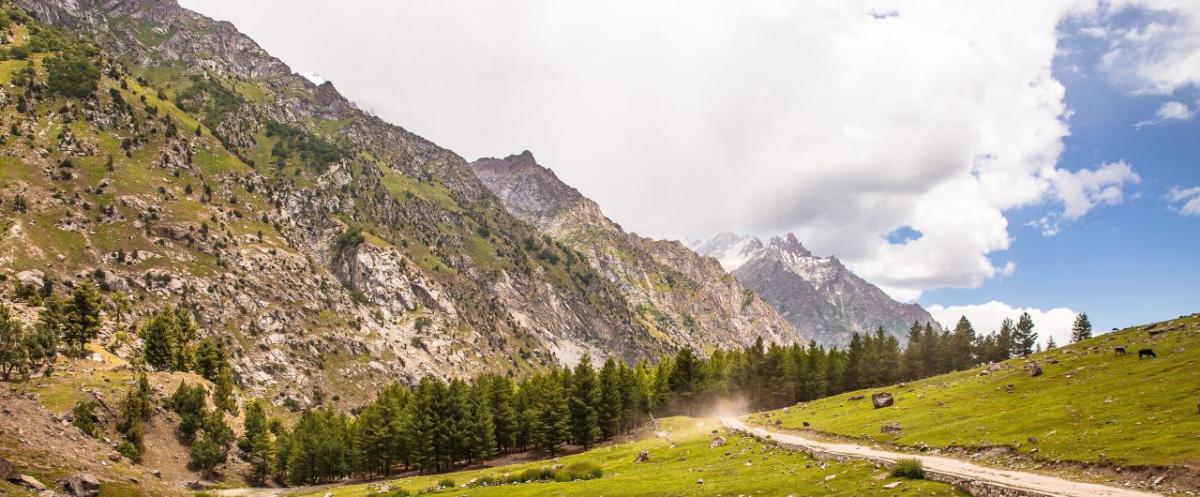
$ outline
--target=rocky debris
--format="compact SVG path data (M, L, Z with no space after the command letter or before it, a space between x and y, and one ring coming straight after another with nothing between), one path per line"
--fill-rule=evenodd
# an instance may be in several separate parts
M886 392L873 393L871 398L873 406L876 409L892 406L894 403L894 399L893 394Z
M881 432L891 434L900 432L902 428L899 422L888 422L881 427Z
M857 394L850 397L849 400L854 401L862 400L866 397L862 394Z
M95 497L99 494L100 482L95 476L89 473L82 473L61 479L57 483L72 497Z
M23 271L16 274L17 281L23 286L36 288L39 289L43 287L45 276L43 272L38 270L29 270L27 271Z
M1038 363L1034 361L1031 361L1024 364L1023 368L1025 372L1028 376L1035 377L1042 375L1043 373L1042 369Z
M648 462L650 458L648 450L642 449L636 457L634 462L639 463Z
M897 488L900 484L902 482L898 481L895 481L897 482L893 482L886 484L883 485L883 488L889 489L893 489Z
M727 445L727 440L724 438L719 436L715 438L710 442L710 448L718 448Z

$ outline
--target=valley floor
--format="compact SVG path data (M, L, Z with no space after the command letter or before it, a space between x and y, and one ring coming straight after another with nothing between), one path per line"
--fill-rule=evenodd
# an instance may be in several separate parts
M294 494L320 497L328 492L335 497L356 497L376 494L385 486L392 491L400 489L416 494L423 491L459 496L715 496L723 495L798 496L893 496L914 495L937 496L963 496L967 494L947 484L920 480L907 480L890 477L887 469L865 462L820 462L801 452L791 451L754 438L723 430L718 420L676 417L660 420L657 432L647 438L601 447L552 461L543 461L454 473L405 478L383 483L361 484ZM602 468L603 476L596 479L565 482L532 482L474 487L470 483L486 477L496 477L554 464L568 465L587 461ZM634 462L641 450L646 450L650 457L648 462ZM445 480L454 481L455 487L436 490L437 484ZM725 441L724 445L713 444L715 431Z
M1008 489L1037 492L1064 497L1148 497L1160 494L1074 481L1036 473L1001 469L976 464L962 460L948 457L921 455L885 450L852 443L825 442L794 433L785 433L748 425L737 418L728 417L722 419L723 424L733 429L776 441L787 447L801 448L835 456L842 456L865 460L890 463L903 459L915 459L920 460L924 469L958 478L985 482Z

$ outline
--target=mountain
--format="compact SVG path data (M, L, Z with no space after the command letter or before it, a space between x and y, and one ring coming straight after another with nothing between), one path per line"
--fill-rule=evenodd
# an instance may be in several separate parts
M563 182L549 169L538 164L529 151L501 159L485 158L471 163L472 169L486 187L498 197L509 212L541 229L546 235L572 252L581 254L589 266L619 290L638 321L655 336L675 345L699 344L703 348L715 346L737 346L752 343L758 336L775 343L792 343L808 340L753 292L723 270L717 262L698 255L679 242L648 239L626 231L605 216L597 204Z
M772 238L766 245L759 238L728 233L721 233L694 246L697 253L717 259L722 266L774 307L796 328L815 337L819 342L829 345L846 345L854 332L873 331L879 327L904 342L913 322L930 323L937 328L941 328L930 314L917 304L905 304L893 300L877 287L851 272L834 256L824 258L812 255L792 234Z
M743 320L716 337L705 333L718 327L700 310L693 314L703 332L693 335L686 314L663 314L630 304L622 287L581 260L572 248L544 238L541 229L510 214L461 157L415 134L363 112L328 83L313 85L226 22L214 21L166 0L20 0L7 4L0 78L7 82L0 97L5 142L1 168L0 275L6 282L4 300L36 310L33 289L68 290L86 280L98 283L111 310L99 343L128 359L137 347L135 330L153 311L181 306L199 322L202 336L216 338L229 349L237 381L247 394L268 398L278 405L312 405L332 396L351 404L395 379L410 381L427 374L464 377L487 371L515 374L553 364L570 364L586 353L598 358L646 359L678 347L743 343L761 328L770 339L790 336L785 322L760 316L765 308L730 284L723 305L751 310L710 319ZM656 269L656 288L671 289L677 277L679 302L704 292L674 273ZM74 65L48 72L49 63L65 59ZM721 272L702 265L696 271Z

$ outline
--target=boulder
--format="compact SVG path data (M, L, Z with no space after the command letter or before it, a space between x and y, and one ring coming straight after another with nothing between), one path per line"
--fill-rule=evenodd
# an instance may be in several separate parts
M710 448L718 448L727 445L727 440L722 437L718 436L713 439L710 443Z
M71 497L95 497L99 494L100 482L94 475L87 473L83 473L63 478L57 482Z
M892 394L887 392L872 393L872 402L875 409L892 406L894 403L894 398Z
M634 463L648 462L650 458L649 455L648 450L644 449L639 452L639 453L635 459Z
M854 401L865 399L863 394L857 394L850 397L849 400Z
M16 471L14 466L8 461L2 457L0 457L0 479L12 481L19 476Z
M34 477L29 475L20 474L14 482L24 486L35 491L40 491L47 490L47 487Z
M901 431L901 427L900 423L896 422L888 422L881 427L881 433L897 433Z
M1029 376L1034 377L1040 376L1043 372L1039 364L1033 361L1026 363L1023 367L1025 371Z

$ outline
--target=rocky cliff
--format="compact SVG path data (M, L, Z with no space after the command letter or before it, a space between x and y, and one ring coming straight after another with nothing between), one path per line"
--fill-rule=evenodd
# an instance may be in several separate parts
M791 234L773 238L766 245L759 238L722 233L695 245L696 252L716 259L727 270L731 271L743 284L757 292L801 332L811 333L821 342L830 345L846 345L854 332L872 331L879 327L904 342L912 322L931 323L934 327L941 328L930 314L918 305L896 302L877 287L851 272L835 257L816 257Z
M550 169L541 167L527 151L501 159L487 158L472 162L474 172L512 214L533 224L559 243L583 255L588 265L609 282L619 288L634 315L652 334L675 345L736 346L752 343L758 336L777 343L805 342L808 337L791 326L770 306L723 270L716 261L698 255L679 242L647 239L627 232L604 215L598 205L558 179Z

